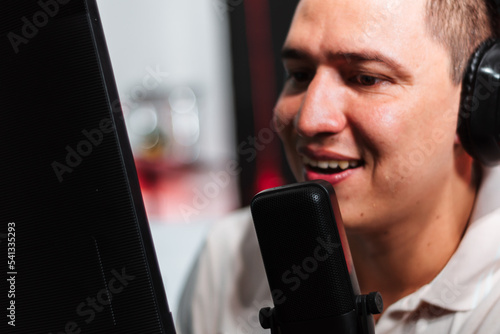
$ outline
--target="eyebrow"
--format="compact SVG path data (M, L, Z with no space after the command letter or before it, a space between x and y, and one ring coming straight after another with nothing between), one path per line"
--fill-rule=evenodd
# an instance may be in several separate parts
M284 47L282 50L281 55L281 57L283 60L288 59L308 59L310 58L306 53L293 48Z
M399 73L404 77L409 77L411 76L402 64L396 60L392 58L375 51L369 51L365 52L337 52L328 54L328 59L332 61L343 59L349 62L354 62L358 63L367 62L375 62L380 63ZM289 60L293 59L300 60L312 60L313 57L306 52L294 48L284 47L281 53L282 60Z
M390 57L381 54L377 52L363 52L359 53L353 52L355 53L339 53L333 54L330 58L335 59L339 59L344 58L351 61L360 62L375 62L382 63L393 69L398 70L404 70L403 65L396 60Z

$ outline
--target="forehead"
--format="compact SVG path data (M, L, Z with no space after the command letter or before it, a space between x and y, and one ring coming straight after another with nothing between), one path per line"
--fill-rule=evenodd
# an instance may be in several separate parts
M285 44L286 48L299 49L307 53L318 55L330 52L339 53L364 52L368 49L383 53L395 58L419 58L419 61L424 61L432 48L430 44L435 43L426 29L425 20L425 7L427 0L302 0L298 6Z

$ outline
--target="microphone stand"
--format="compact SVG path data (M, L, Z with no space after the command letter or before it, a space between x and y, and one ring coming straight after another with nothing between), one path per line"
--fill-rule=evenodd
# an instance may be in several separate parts
M270 329L272 334L297 334L310 333L314 334L325 333L325 329L334 329L336 334L375 334L373 314L380 314L383 310L383 301L379 292L373 292L367 295L360 295L356 296L356 309L345 314L318 320L318 319L290 324L284 324L279 322L279 317L276 313L275 308L262 308L259 313L259 319L261 326L265 329Z

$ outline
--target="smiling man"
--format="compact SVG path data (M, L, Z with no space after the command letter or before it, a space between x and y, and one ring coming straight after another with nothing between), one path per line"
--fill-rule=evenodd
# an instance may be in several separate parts
M471 159L455 140L461 87L453 82L450 75L451 61L448 51L430 35L426 27L424 1L338 1L309 0L300 4L284 47L283 58L289 77L276 107L275 116L286 151L291 168L299 181L325 179L334 186L347 230L361 287L382 292L387 305L414 291L437 275L455 251L467 224L474 201L476 188ZM379 25L369 38L363 38L372 22ZM433 136L438 139L422 152L422 143ZM385 13L383 21L371 13ZM436 129L442 130L439 137L435 137Z
M376 333L500 333L500 325L496 318L500 311L500 169L483 167L464 150L456 132L462 89L462 78L470 56L483 41L498 36L498 16L491 1L463 0L302 0L299 4L283 49L283 63L289 75L274 111L276 127L283 142L289 163L297 181L324 179L333 185L337 195L362 292L380 291L384 299L385 311L377 320ZM180 324L190 323L195 333L261 333L256 316L264 301L270 301L258 248L248 211L243 211L217 226L211 234L187 286L180 312Z

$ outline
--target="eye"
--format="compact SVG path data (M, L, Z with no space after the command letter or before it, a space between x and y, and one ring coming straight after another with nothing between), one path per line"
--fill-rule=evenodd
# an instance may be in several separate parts
M298 72L288 72L287 75L287 80L293 79L296 83L305 83L309 81L310 81L311 76L310 73L297 71Z
M354 79L355 82L363 86L373 86L382 82L384 80L368 75L357 75Z
M307 89L310 83L314 77L314 71L310 71L307 69L296 68L298 69L288 70L286 72L286 77L284 89L289 93L296 93L301 92Z

